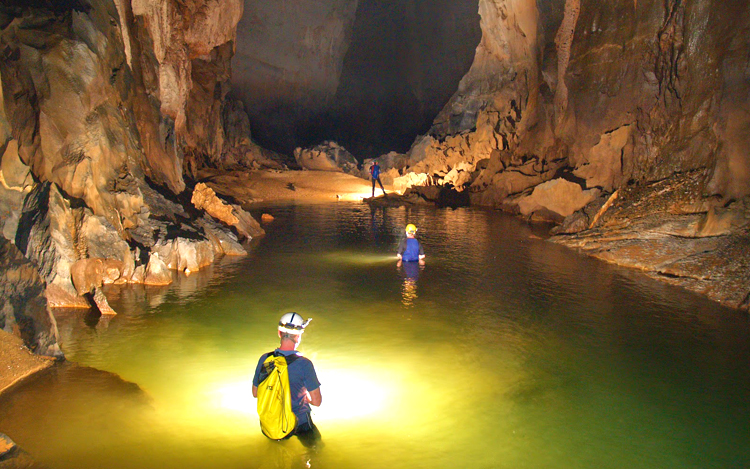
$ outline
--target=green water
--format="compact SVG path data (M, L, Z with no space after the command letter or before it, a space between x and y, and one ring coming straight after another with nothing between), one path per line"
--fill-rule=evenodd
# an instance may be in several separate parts
M32 380L0 402L0 429L48 468L266 468L289 467L356 468L750 468L750 331L747 314L725 309L701 297L580 255L540 239L531 228L515 219L481 210L375 209L357 203L268 208L276 218L247 258L230 258L165 288L111 287L106 291L118 316L98 322L79 312L57 313L62 345L69 360L83 366L63 366ZM261 435L250 391L251 375L259 355L276 347L275 322L287 310L314 318L299 348L316 364L324 402L312 415L323 436L323 445L308 451L295 439L275 444ZM407 272L395 266L395 249L405 223L416 223L428 257L425 268Z

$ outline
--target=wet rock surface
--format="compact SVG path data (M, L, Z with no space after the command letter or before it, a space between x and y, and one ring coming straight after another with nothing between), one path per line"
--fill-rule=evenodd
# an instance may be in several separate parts
M53 365L53 361L38 355L32 354L21 338L4 330L0 330L0 363L2 363L3 368L0 373L0 393L9 389L25 378L39 371L46 369Z
M158 8L143 1L92 2L73 0L50 3L11 1L0 4L0 83L0 226L3 238L4 328L21 334L29 347L40 353L57 355L54 322L44 316L47 306L91 309L99 314L116 314L109 305L102 286L113 283L169 284L175 271L192 272L209 264L221 255L246 255L242 242L264 234L258 222L240 208L212 196L208 205L197 208L189 201L195 184L189 177L206 164L221 168L276 167L272 153L259 150L250 140L248 119L238 102L228 96L229 65L236 25L242 12L242 2L161 2ZM228 207L234 218L226 219L214 207Z
M63 355L58 344L58 333L55 319L49 310L45 292L45 285L36 268L29 260L24 257L18 249L7 240L0 238L0 296L2 303L0 310L0 329L19 337L28 348L38 354L62 359ZM0 372L0 377L6 374Z
M746 199L726 202L716 198L701 197L701 188L706 182L706 175L701 172L695 172L652 183L622 188L614 201L598 219L591 221L580 211L575 219L587 218L581 230L573 234L557 234L550 241L565 245L608 262L640 270L653 277L703 294L728 306L747 310L750 306L750 200ZM576 231L571 221L563 231Z

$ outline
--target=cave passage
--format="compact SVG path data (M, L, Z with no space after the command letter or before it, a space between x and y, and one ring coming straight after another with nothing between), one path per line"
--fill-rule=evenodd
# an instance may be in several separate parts
M356 13L347 17L344 12L316 2L312 7L301 1L300 8L308 13L296 15L287 11L270 11L249 0L237 33L237 53L233 60L233 91L244 103L250 118L253 137L261 146L290 155L296 146L308 147L326 140L337 141L360 159L376 157L390 151L406 152L416 137L427 132L434 118L457 89L460 80L470 67L481 35L477 0L363 0L358 2ZM329 46L317 49L299 42L314 40ZM326 28L334 20L346 24L340 29ZM314 31L327 31L333 36L317 36Z
M106 292L118 316L87 323L83 315L70 311L57 314L63 348L70 361L103 371L66 369L30 382L0 402L0 426L41 463L59 469L90 467L124 468L297 467L356 468L371 467L455 467L664 468L744 467L750 459L748 408L750 400L750 329L744 314L653 279L588 258L544 240L522 221L485 210L371 209L359 204L339 204L270 208L275 221L252 256L224 260L162 288L137 285L110 286ZM289 310L314 318L299 349L316 364L324 402L312 415L322 434L324 446L310 453L294 439L278 445L261 435L250 389L252 373L259 356L275 347L277 318ZM395 249L407 222L416 224L428 258L425 268L396 268Z

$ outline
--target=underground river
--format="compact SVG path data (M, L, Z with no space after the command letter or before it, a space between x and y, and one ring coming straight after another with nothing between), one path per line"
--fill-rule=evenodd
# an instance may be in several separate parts
M365 204L340 204L267 207L275 219L246 258L225 258L204 271L179 279L170 287L110 286L106 292L118 316L96 320L81 312L56 312L62 346L70 363L30 379L0 400L0 429L48 468L267 468L290 467L351 468L729 468L750 466L750 329L747 315L631 271L608 265L545 241L525 223L495 212L470 209L372 209ZM324 438L317 450L306 450L296 439L273 443L260 434L250 380L259 355L276 347L276 321L287 310L313 318L299 349L314 362L322 385L323 405L312 415ZM424 269L397 269L394 252L407 222L416 224L428 258Z

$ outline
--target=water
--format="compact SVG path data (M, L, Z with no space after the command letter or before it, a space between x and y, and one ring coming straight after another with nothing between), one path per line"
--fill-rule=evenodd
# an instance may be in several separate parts
M747 314L725 309L701 297L597 261L544 241L533 229L515 219L481 210L373 209L358 203L267 208L277 218L247 258L226 258L206 271L182 278L169 287L111 287L106 291L118 316L96 321L79 312L57 313L63 348L69 360L83 366L66 365L33 379L0 402L0 429L48 468L266 468L289 467L352 468L750 468L750 331ZM312 415L323 436L323 447L308 451L295 439L275 444L260 434L249 382L259 355L275 347L275 322L287 310L314 318L299 348L315 363L322 386L323 405ZM395 250L405 223L416 223L427 254L427 266L406 272L395 265Z

